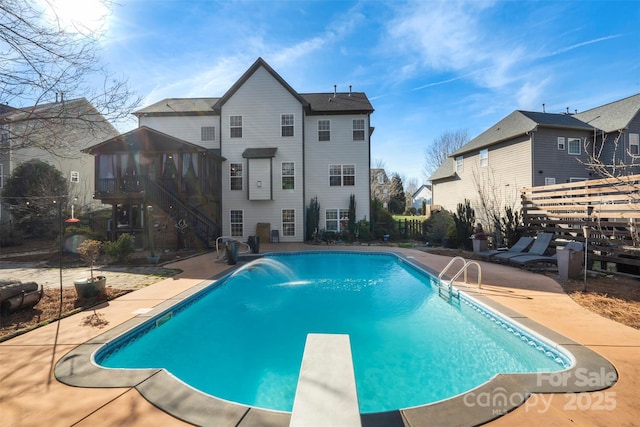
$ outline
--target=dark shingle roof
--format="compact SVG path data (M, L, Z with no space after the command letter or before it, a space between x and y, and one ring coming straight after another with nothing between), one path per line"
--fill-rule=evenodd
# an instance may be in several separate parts
M486 147L527 133L533 131L539 126L561 128L587 130L592 130L592 127L577 119L573 115L523 111L517 110L512 113L466 144L458 150L451 154L451 156L461 155L468 152L478 150Z
M209 151L202 147L145 126L142 126L133 130L92 146L82 151L91 154L123 152L137 151L152 152L204 152Z
M335 93L315 93L299 94L276 72L260 57L221 98L168 98L134 112L135 116L168 116L191 115L217 115L225 102L261 67L271 74L277 81L299 101L309 114L368 113L372 113L374 109L366 96L363 92Z
M621 130L627 128L629 124L640 111L640 93L632 96L573 115L578 119L588 124L605 132L611 132Z
M341 92L334 95L334 93L313 93L299 94L309 103L310 114L335 113L340 113L344 112L349 113L359 112L364 113L372 113L374 110L366 95L362 92L341 93Z
M277 150L277 146L273 148L270 147L266 148L246 148L242 154L242 158L273 158Z
M163 116L184 115L218 115L213 109L214 104L221 98L167 98L132 113L137 116L152 116L159 115Z

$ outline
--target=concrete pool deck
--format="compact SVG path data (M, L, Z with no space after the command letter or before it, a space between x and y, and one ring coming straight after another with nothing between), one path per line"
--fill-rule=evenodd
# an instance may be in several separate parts
M12 339L0 344L0 426L71 425L96 425L177 426L190 425L158 409L146 400L135 387L111 388L85 388L68 386L56 380L53 371L59 360L78 346L131 319L142 310L154 307L229 269L228 265L217 262L215 252L170 264L166 267L182 269L182 273L104 304L94 310L86 311ZM579 306L567 296L556 282L542 275L490 263L482 263L483 289L473 291L593 350L611 362L617 370L618 380L612 388L595 392L575 394L534 394L520 407L490 423L491 426L514 425L635 425L640 417L637 395L640 388L640 331L606 319ZM386 247L319 246L281 243L262 245L261 252L328 249L389 251L400 253L433 270L440 271L451 259L415 250ZM256 417L246 412L234 426L288 425L289 414L272 413ZM440 420L393 419L408 426L443 424L455 425L455 418L444 418ZM151 393L173 393L177 401L182 398L178 390L158 390L147 391ZM470 271L470 283L475 275Z

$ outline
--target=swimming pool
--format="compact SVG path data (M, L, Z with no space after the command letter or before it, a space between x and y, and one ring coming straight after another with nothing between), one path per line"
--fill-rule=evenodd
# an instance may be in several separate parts
M458 303L451 304L438 297L434 278L405 260L389 253L308 252L292 254L272 254L245 266L199 293L104 346L95 356L96 363L108 368L146 369L163 368L189 385L219 398L247 405L283 411L291 411L306 333L345 333L350 334L360 409L362 413L382 412L432 403L460 394L484 383L500 373L553 372L568 369L573 363L572 356L559 350L555 344L508 320L482 304L463 295Z

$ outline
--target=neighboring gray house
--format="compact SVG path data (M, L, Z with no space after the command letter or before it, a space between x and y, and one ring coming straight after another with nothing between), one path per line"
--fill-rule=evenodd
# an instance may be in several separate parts
M604 136L606 141L600 160L609 164L616 149L616 159L630 164L639 147L638 136L640 132L640 93L621 100L577 114L559 114L524 111L515 111L453 153L429 179L432 183L433 204L440 205L445 209L455 211L458 204L469 198L478 216L481 196L495 208L500 210L507 206L519 207L519 189L523 187L546 185L599 178L587 165L590 156L584 150L597 153ZM617 146L612 142L617 138Z
M424 201L424 203L428 208L432 203L432 193L430 185L421 185L416 192L413 193L412 198L412 205L420 214Z
M117 130L84 98L79 98L23 108L11 108L4 106L0 111L1 126L0 133L0 189L5 181L19 165L30 160L39 159L56 167L69 182L69 193L77 212L81 209L89 210L101 207L100 202L93 199L94 191L94 162L92 156L80 151L98 142L118 134Z

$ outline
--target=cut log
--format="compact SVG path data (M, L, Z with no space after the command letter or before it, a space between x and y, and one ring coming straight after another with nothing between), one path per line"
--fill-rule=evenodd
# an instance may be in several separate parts
M33 292L38 290L38 284L35 282L27 282L23 283L19 281L1 281L4 283L0 283L0 303L4 301L17 295L19 295L23 292L28 293Z

